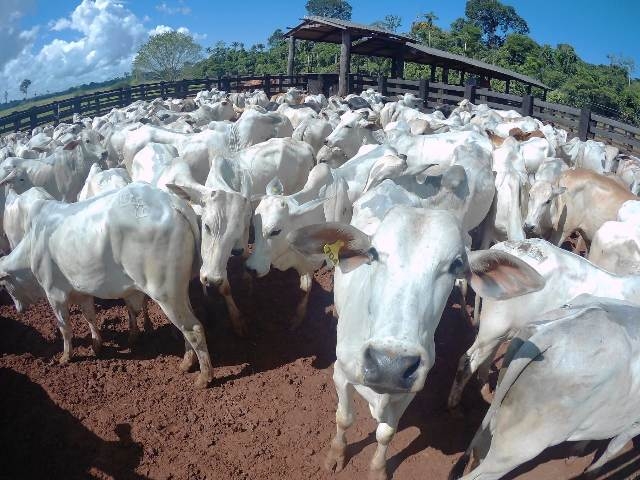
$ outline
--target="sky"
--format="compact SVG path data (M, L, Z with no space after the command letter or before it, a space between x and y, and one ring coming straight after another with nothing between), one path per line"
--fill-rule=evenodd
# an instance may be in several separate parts
M205 48L221 40L230 43L236 41L249 45L263 43L276 28L294 27L305 14L305 0L245 0L241 2L215 0L0 0L0 101L7 90L9 100L22 97L18 87L24 77L32 80L29 96L62 90L75 85L114 78L130 71L133 58L137 50L152 34L172 29L190 33ZM505 4L512 5L528 23L531 37L540 44L571 43L582 59L591 63L608 63L607 54L615 54L633 58L636 64L634 76L640 76L640 0L535 0L503 0ZM412 22L422 13L432 11L439 17L435 24L447 29L452 21L464 15L465 0L351 0L353 22L371 23L390 13L402 17L401 31L408 31Z

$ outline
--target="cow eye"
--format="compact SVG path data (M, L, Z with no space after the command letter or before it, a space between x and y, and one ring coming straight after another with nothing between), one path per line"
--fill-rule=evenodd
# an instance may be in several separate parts
M211 234L211 230L208 224L203 224L204 226L205 231L209 234Z
M343 127L348 128L352 128L352 125L346 125Z
M457 257L457 258L453 260L449 268L449 271L451 274L458 275L463 271L464 267L464 263L461 257Z
M279 229L271 231L269 236L272 237L274 237L280 234L281 233L281 229Z

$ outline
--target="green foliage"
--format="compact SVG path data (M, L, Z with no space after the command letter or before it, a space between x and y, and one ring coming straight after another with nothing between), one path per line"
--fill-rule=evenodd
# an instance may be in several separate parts
M402 22L401 17L396 15L386 15L383 19L372 23L373 26L384 29L391 32L396 32L401 24Z
M30 79L23 79L19 86L20 91L24 94L25 100L27 96L28 89L32 82Z
M133 70L135 74L160 80L173 81L183 77L185 68L189 69L196 62L201 58L201 46L196 43L190 35L175 31L171 31L151 36L147 42L141 46L133 62Z
M345 20L351 20L352 7L347 0L308 0L305 6L308 14L311 15L330 17Z
M525 34L529 32L529 28L525 20L517 14L514 7L505 5L498 0L468 0L465 9L465 15L468 21L469 21L482 30L483 39L487 46L492 47L499 47L504 42L506 34L511 31L518 33Z

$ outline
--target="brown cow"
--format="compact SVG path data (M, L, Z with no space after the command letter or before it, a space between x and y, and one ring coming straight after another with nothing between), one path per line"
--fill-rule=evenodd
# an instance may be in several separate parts
M590 242L596 232L605 221L616 220L618 211L624 202L639 199L613 179L586 169L565 170L560 176L556 185L545 181L538 181L531 187L528 208L528 214L524 224L525 232L539 236L543 236L556 245L560 245L572 232L578 231L586 242Z

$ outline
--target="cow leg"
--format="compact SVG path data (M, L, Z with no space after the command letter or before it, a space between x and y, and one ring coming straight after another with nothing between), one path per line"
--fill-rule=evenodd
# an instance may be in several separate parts
M295 315L291 323L290 327L293 331L298 328L306 316L309 297L312 285L313 278L311 273L307 273L300 276L300 289L305 293L297 306Z
M223 297L226 304L233 330L238 336L243 337L248 334L248 328L246 320L242 315L235 302L232 296L229 283L227 279L225 279L223 284L219 287L219 292Z
M355 418L353 410L353 396L354 388L347 380L344 374L338 365L334 364L334 371L333 378L338 398L338 403L336 411L336 434L332 440L330 446L324 465L327 470L331 471L340 472L344 467L345 462L346 438L346 431L353 423Z
M68 304L65 302L55 302L49 299L51 305L60 331L63 339L63 353L59 360L59 364L65 364L69 362L71 358L72 348L72 331L69 322L69 315Z
M613 438L609 443L605 451L598 460L587 468L586 472L592 472L600 468L622 449L626 444L628 442L640 433L640 425L635 425L626 431Z
M88 323L90 328L92 339L92 348L95 355L98 355L102 346L102 340L99 328L97 326L95 308L93 297L83 297L78 299L78 303L83 314L83 315Z
M185 353L185 357L182 363L188 360L194 352L198 359L200 368L200 373L196 381L196 387L203 388L212 380L212 367L205 336L203 326L194 315L187 299L185 297L181 302L176 298L173 303L159 302L158 303L171 322L181 331L190 347Z
M459 293L460 297L460 302L461 316L463 321L473 327L475 327L475 323L470 316L467 310L467 303L466 301L468 289L468 282L464 279L458 279L456 282L456 289Z
M479 342L478 338L465 354L460 359L459 364L455 379L451 389L448 401L448 407L453 410L459 405L464 388L474 373L480 369L483 376L481 380L485 381L492 361L502 341L502 337L488 341Z
M396 432L399 420L409 404L414 398L415 394L407 394L396 402L388 404L383 410L382 414L378 420L378 425L376 431L377 448L371 461L370 465L369 480L387 480L388 476L386 470L386 455L388 446Z
M140 332L137 321L138 314L142 311L144 318L144 325L145 331L150 331L152 328L149 321L146 306L146 297L144 294L140 293L125 298L125 303L128 309L129 325L129 335L128 342L130 347L134 345L139 338Z

